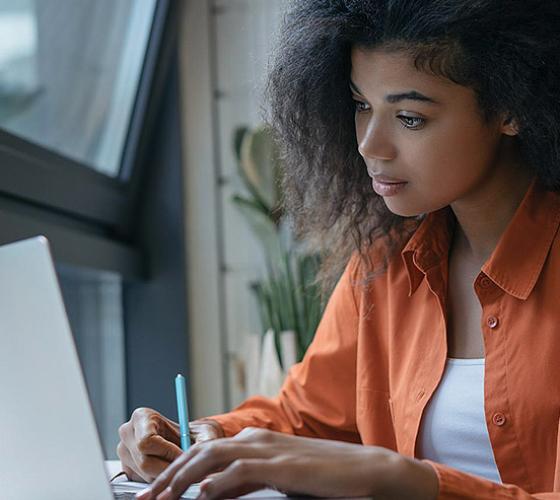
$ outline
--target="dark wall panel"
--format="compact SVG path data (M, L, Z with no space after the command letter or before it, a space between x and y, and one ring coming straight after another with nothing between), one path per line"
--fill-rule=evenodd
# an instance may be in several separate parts
M187 376L187 362L188 356L185 269L183 188L182 166L181 161L178 73L176 60L170 65L168 82L165 87L161 108L148 154L135 227L135 239L146 256L148 281L127 284L124 292L126 339L128 398L129 412L140 405L156 408L172 418L176 417L174 386L174 377L179 371Z

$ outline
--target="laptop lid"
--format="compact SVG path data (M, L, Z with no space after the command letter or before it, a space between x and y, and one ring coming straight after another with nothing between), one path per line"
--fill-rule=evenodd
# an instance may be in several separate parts
M3 500L56 500L78 498L85 500L109 500L113 499L104 468L103 455L73 340L46 238L38 237L0 247L0 495Z

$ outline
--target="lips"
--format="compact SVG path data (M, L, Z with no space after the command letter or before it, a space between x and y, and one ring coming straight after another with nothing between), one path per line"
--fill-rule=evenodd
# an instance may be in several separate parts
M379 183L384 184L399 184L406 183L407 181L400 179L388 176L381 174L373 174L368 172L373 179Z
M382 174L373 174L368 169L368 173L372 178L372 186L375 192L379 195L384 197L388 197L393 196L399 193L409 182Z

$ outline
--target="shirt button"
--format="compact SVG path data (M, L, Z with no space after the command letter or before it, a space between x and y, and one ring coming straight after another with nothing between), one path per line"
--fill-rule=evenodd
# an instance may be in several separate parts
M493 423L497 426L503 426L506 422L506 418L504 414L500 413L495 413L492 418Z
M421 400L423 397L425 393L425 391L424 390L420 390L417 394L417 400Z
M497 327L499 322L497 317L493 316L489 316L487 319L487 324L489 328L494 329Z
M492 282L488 277L484 276L480 279L479 283L481 288L486 289L490 288L492 284Z

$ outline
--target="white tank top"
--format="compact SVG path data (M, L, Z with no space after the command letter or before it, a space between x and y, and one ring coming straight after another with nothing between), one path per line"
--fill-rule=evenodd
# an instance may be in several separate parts
M427 459L500 483L501 479L496 464L490 442L484 412L484 359L464 359L448 358L442 380L425 409L419 431L417 446L417 458Z

